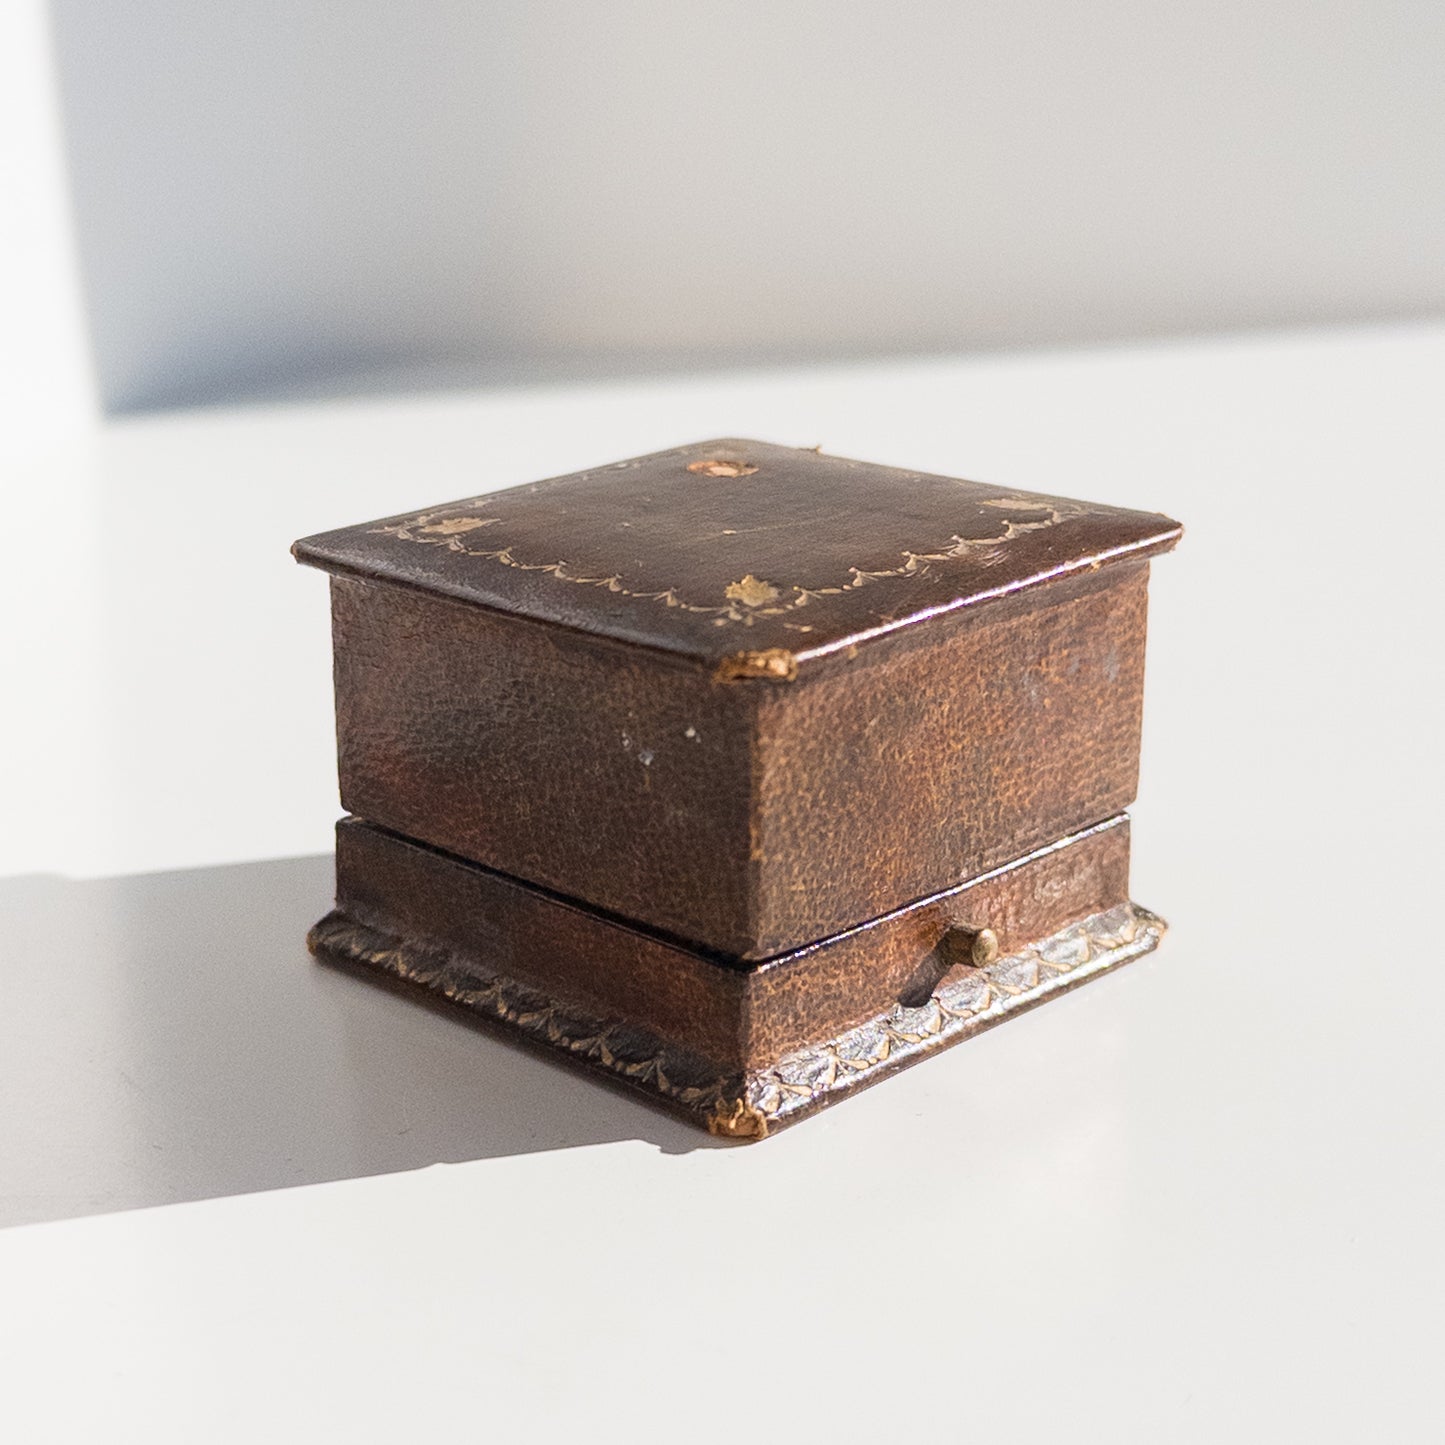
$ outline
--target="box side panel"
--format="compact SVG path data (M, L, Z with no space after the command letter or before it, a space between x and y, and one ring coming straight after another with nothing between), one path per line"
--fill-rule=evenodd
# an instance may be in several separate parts
M744 954L752 941L749 840L753 698L658 654L647 654L393 586L337 577L332 580L339 766L343 804L350 812L404 835L721 951Z
M804 952L765 963L749 978L746 1049L749 1065L759 1066L809 1044L833 1037L890 1009L916 986L935 991L969 972L967 965L946 968L933 952L950 928L993 929L1003 954L1015 953L1073 923L1128 901L1130 823L1122 815L935 898L931 898Z
M951 886L1123 810L1136 793L1142 700L1147 564L1127 564L986 607L964 627L942 629L940 638L877 649L806 683L768 687L760 700L754 856L758 894L756 956L768 956Z
M724 1068L741 1068L744 976L663 941L613 923L501 876L385 833L356 819L343 819L337 827L337 905L347 916L413 943L433 944L474 959L488 972L535 986L551 999L588 1010L602 1020L627 1022L701 1055Z

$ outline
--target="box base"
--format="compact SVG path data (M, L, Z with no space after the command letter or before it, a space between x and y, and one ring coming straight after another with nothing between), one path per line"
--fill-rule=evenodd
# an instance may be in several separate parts
M431 943L412 940L336 910L315 925L307 942L321 960L394 978L448 1001L526 1041L634 1089L718 1135L741 1140L758 1140L915 1062L1080 985L1154 949L1165 931L1163 919L1128 901L1089 916L985 966L954 971L918 1008L899 1004L830 1039L788 1053L764 1067L728 1072L696 1053L633 1025L607 1021L551 998L533 986L491 971L476 957Z

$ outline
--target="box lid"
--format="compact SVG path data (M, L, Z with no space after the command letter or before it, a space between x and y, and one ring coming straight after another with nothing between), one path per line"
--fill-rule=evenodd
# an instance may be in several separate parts
M302 539L292 549L299 560L334 572L417 588L479 606L687 657L729 676L793 677L801 663L1108 562L1166 551L1182 530L1167 517L849 460L743 439L700 443Z

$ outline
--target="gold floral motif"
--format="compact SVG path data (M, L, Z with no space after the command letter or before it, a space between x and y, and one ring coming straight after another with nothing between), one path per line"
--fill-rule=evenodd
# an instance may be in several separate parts
M739 581L728 585L724 592L726 598L750 608L756 608L777 600L781 595L780 589L760 579L749 573Z
M718 478L741 478L755 474L759 469L751 463L718 458L695 461L687 465L688 472Z

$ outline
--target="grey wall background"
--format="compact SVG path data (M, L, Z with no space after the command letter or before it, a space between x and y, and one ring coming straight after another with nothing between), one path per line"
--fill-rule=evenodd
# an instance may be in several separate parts
M1287 322L1419 314L1445 307L1445 7L1436 0L1219 0L1169 4L1019 0L990 4L597 0L469 0L201 3L192 0L54 0L55 34L94 351L106 405L123 410L344 385L405 384L1085 340Z

